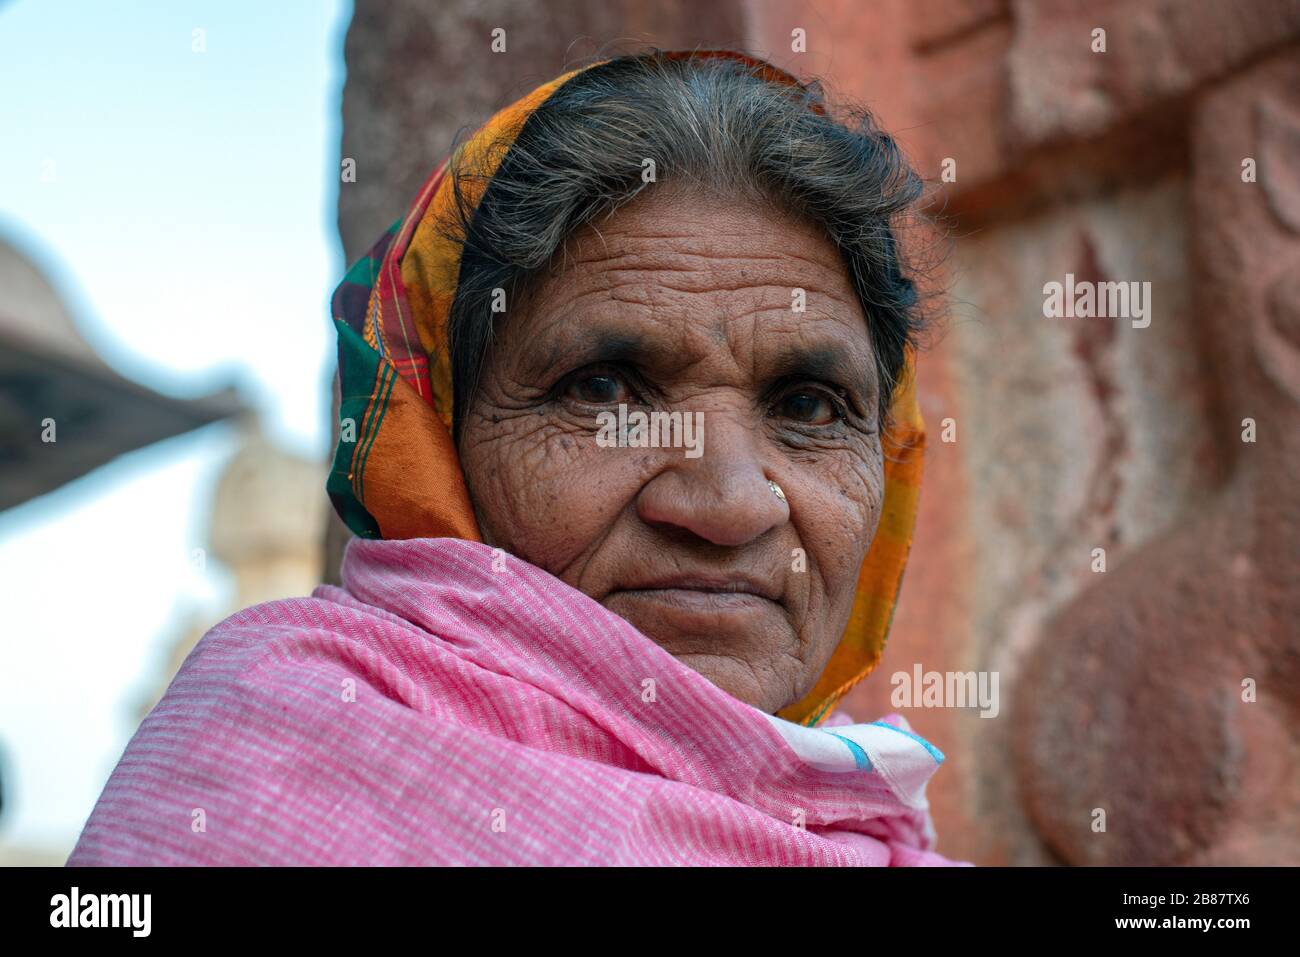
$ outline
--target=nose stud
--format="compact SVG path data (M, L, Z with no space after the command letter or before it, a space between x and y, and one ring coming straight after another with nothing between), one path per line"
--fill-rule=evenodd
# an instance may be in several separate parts
M774 481L769 479L768 482L769 486L772 491L783 503L786 502L786 498L785 494L779 485Z

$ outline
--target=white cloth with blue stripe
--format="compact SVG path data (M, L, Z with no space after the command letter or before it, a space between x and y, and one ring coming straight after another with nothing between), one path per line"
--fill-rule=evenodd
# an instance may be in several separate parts
M901 727L881 721L865 724L846 724L829 727L805 727L769 714L763 714L804 762L820 770L836 773L860 772L879 775L898 799L908 807L923 811L929 807L925 794L926 784L945 758L940 751L913 731L900 716Z

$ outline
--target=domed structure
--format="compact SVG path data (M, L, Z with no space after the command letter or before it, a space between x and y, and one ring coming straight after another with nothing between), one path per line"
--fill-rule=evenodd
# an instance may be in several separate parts
M81 337L63 301L44 274L19 250L0 238L0 511L52 490L104 464L119 455L241 412L244 407L232 388L191 401L164 396L123 377L110 368Z

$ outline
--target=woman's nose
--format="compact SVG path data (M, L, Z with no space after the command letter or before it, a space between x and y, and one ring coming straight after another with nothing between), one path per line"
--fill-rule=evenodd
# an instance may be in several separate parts
M649 480L637 499L638 516L649 524L666 524L682 528L711 543L726 546L741 546L789 520L789 508L783 493L778 494L768 476L762 453L762 438L752 424L733 416L706 416L701 454L696 458L671 458L669 466Z

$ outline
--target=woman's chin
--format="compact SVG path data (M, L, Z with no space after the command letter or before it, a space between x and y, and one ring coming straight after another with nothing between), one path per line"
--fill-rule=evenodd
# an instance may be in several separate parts
M779 661L784 666L797 659L796 655L775 653L774 649L796 649L800 643L782 604L748 593L713 593L682 589L660 589L612 592L601 601L604 606L626 620L660 647L733 697L773 714L788 702L789 689L782 680L780 689L766 687L758 675L776 676L777 668L767 666Z

